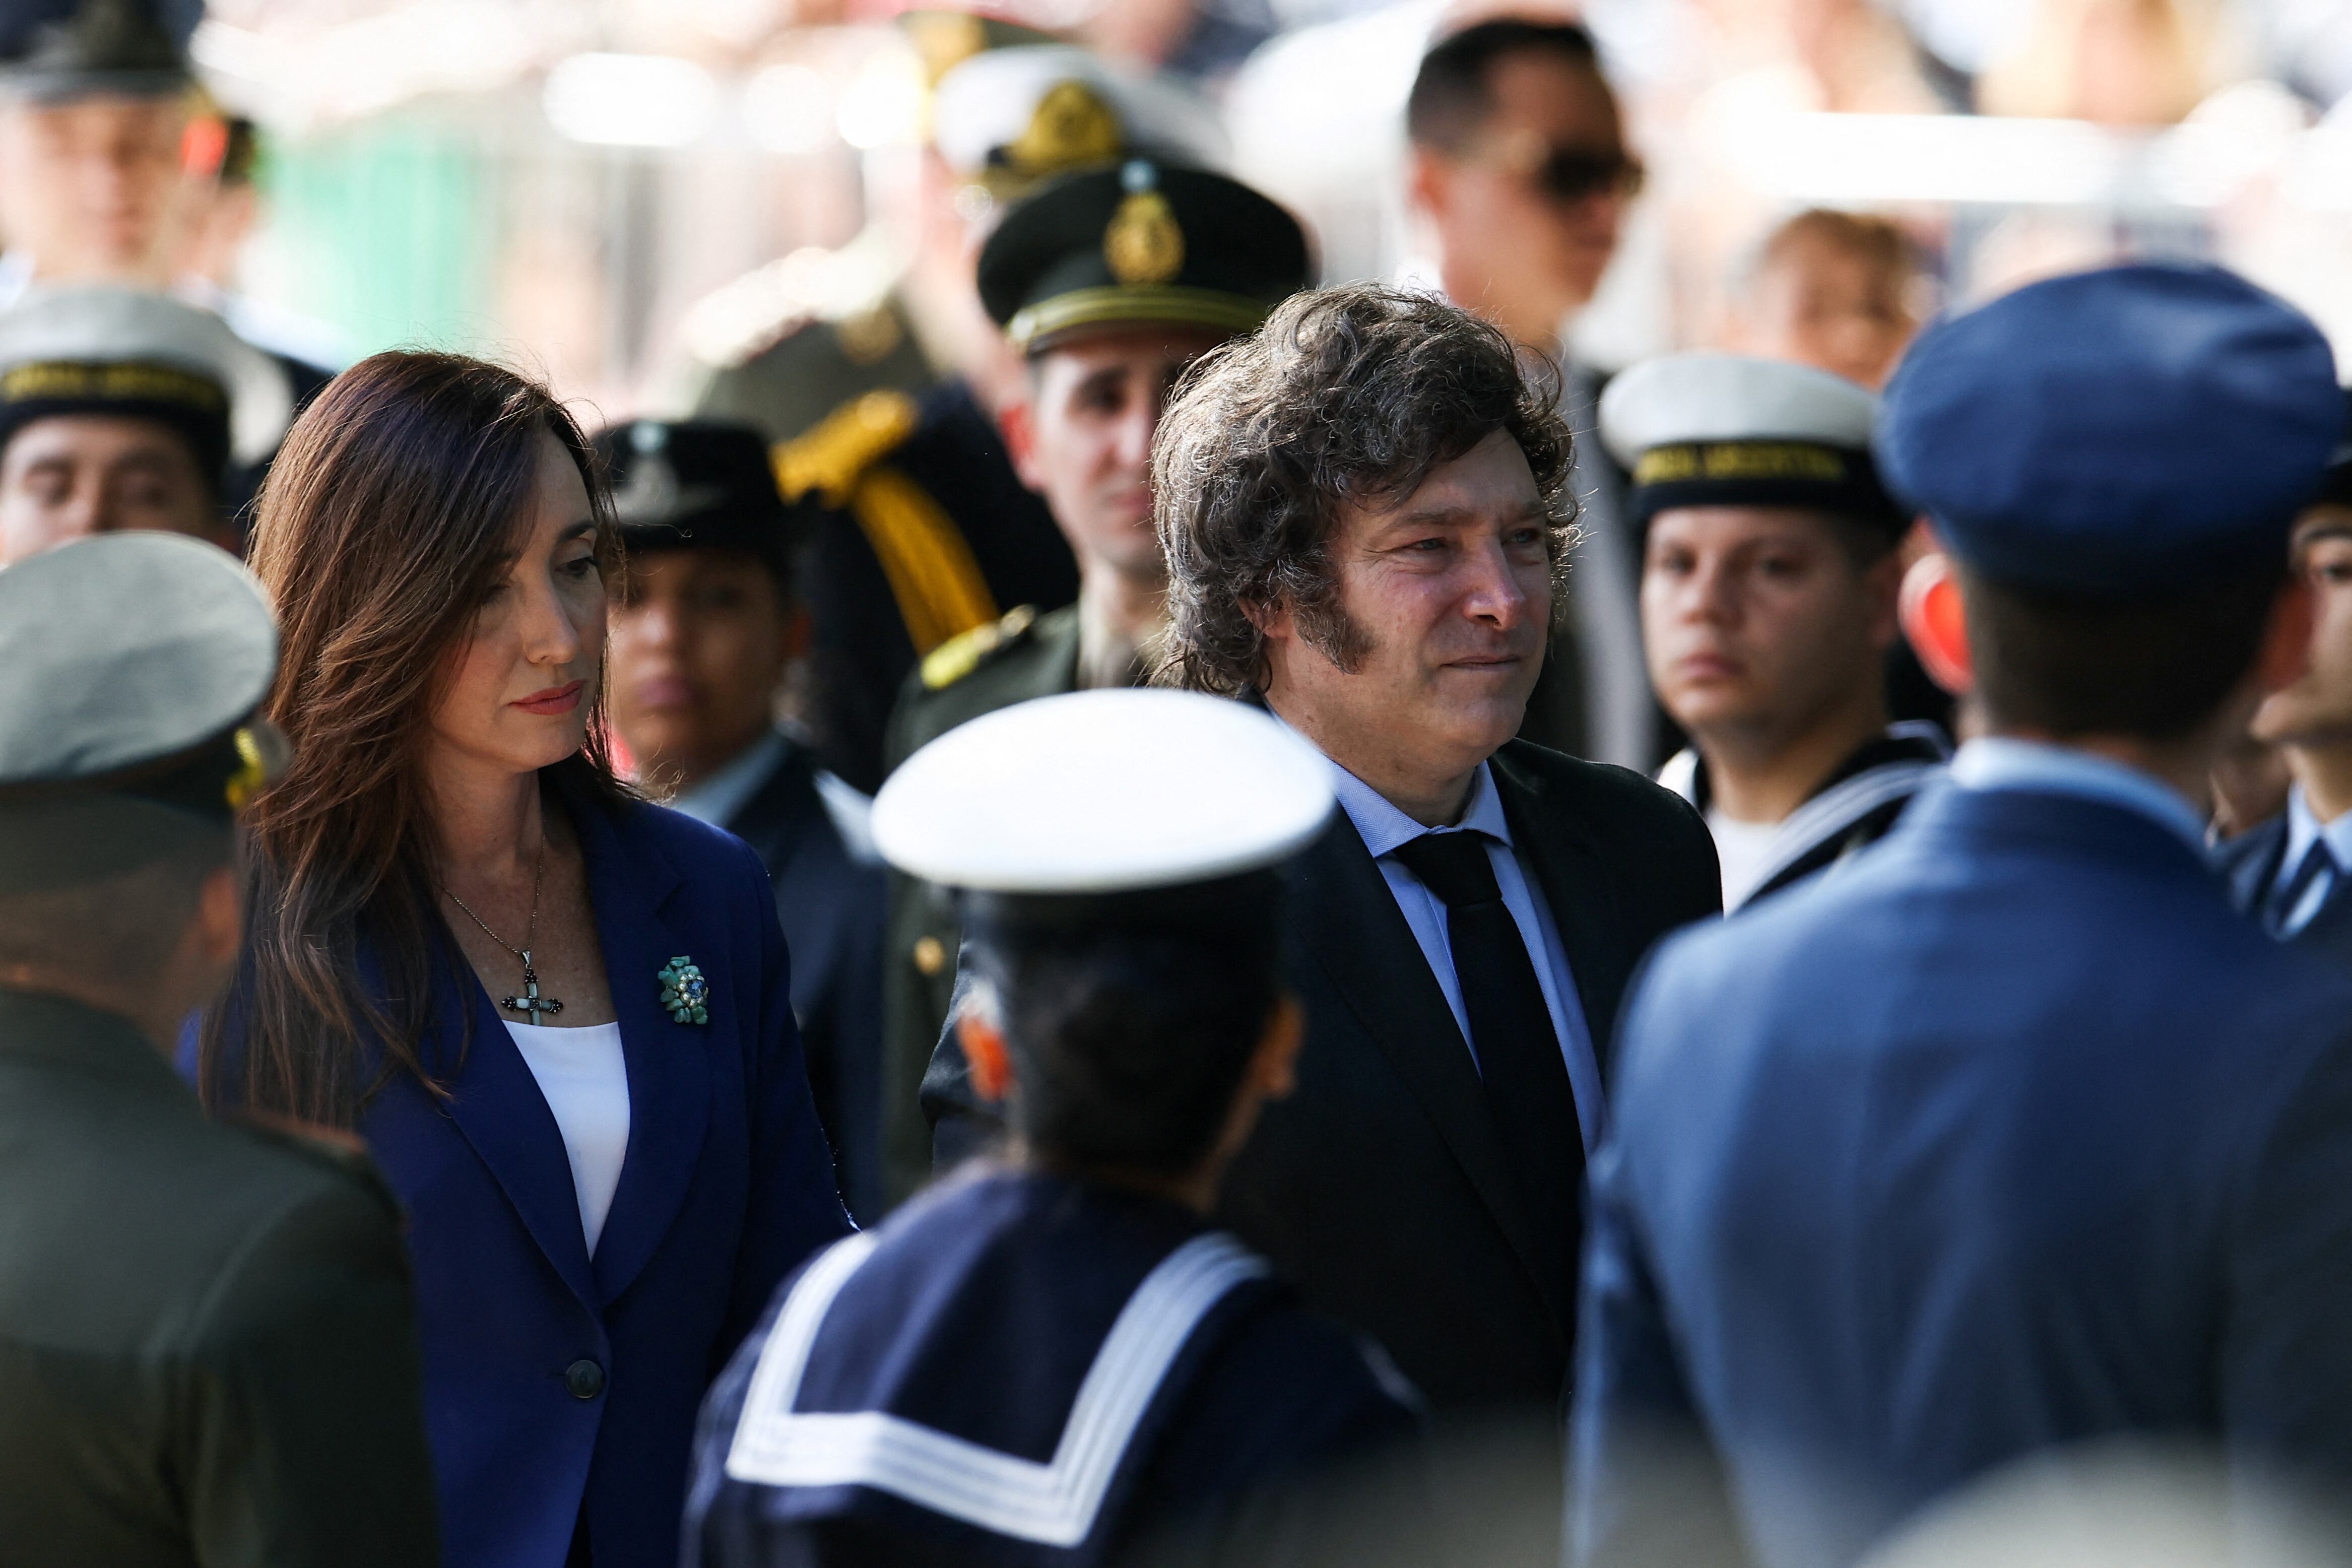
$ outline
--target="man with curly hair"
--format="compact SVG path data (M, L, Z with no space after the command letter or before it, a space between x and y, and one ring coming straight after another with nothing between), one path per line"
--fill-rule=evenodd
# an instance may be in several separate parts
M1570 444L1542 377L1496 327L1434 298L1360 284L1293 297L1256 332L1202 359L1163 414L1154 451L1155 517L1169 564L1171 627L1160 679L1264 705L1326 754L1343 809L1299 864L1286 915L1290 973L1309 1019L1295 1098L1270 1110L1238 1160L1219 1215L1301 1286L1309 1302L1378 1337L1444 1424L1511 1424L1540 1436L1555 1431L1573 1332L1584 1155L1603 1128L1608 1038L1634 964L1661 934L1718 910L1717 860L1702 823L1686 804L1633 771L1576 760L1514 738L1553 630L1570 528L1563 492ZM925 1086L930 1110L965 1121L971 1101L950 1046ZM940 1131L943 1155L967 1143L968 1121Z

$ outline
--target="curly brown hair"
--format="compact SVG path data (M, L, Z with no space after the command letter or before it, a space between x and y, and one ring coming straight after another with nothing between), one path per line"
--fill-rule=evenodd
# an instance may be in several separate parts
M1434 296L1363 283L1293 295L1254 333L1208 353L1181 380L1160 422L1151 458L1156 527L1168 563L1170 626L1154 676L1159 682L1235 697L1264 684L1264 637L1248 611L1286 606L1309 642L1344 669L1355 668L1365 646L1340 605L1328 545L1346 509L1381 506L1411 495L1436 468L1462 457L1497 430L1508 432L1527 458L1548 516L1556 611L1574 533L1570 432L1555 409L1557 376L1549 363L1523 353L1496 327Z

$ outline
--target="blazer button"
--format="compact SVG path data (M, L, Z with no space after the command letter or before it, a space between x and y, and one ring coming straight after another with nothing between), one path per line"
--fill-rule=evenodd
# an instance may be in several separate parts
M604 1370L593 1359L581 1359L568 1367L564 1375L566 1386L572 1396L584 1401L595 1398L604 1389L605 1378Z

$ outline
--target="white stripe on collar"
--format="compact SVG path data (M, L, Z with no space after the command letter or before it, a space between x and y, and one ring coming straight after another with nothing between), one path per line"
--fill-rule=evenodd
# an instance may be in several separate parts
M1850 831L1863 817L1893 801L1908 797L1946 770L1947 764L1918 758L1880 764L1853 775L1808 800L1780 824L1775 833L1770 850L1741 906L1825 841Z
M1120 1312L1079 1387L1052 1462L1040 1464L879 1412L806 1413L793 1410L813 1344L833 1300L877 1245L877 1232L865 1232L839 1242L814 1260L789 1295L758 1361L725 1468L736 1480L772 1486L864 1486L1002 1535L1066 1548L1087 1539L1135 1430L1175 1360L1208 1312L1238 1285L1270 1273L1269 1266L1228 1235L1212 1232L1177 1249L1152 1269Z

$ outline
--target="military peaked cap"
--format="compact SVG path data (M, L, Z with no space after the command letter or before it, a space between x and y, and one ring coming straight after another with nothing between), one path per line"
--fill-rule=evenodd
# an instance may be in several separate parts
M72 885L130 870L206 833L218 833L285 764L286 742L257 713L275 677L278 647L275 621L258 584L235 558L208 544L163 532L110 533L71 542L0 571L0 894Z
M203 0L0 0L0 88L41 100L57 100L101 93L164 97L188 88L194 79L186 48L203 14Z
M1600 435L1611 453L1632 475L1630 508L1638 522L1676 507L1719 505L1797 507L1832 512L1899 534L1908 521L1880 488L1870 449L1877 401L1866 388L1820 369L1782 361L1710 352L1667 354L1636 364L1611 381L1599 405Z
M1016 344L1034 353L1073 331L1129 324L1180 325L1234 334L1254 330L1276 303L1314 282L1308 244L1300 224L1275 202L1239 182L1205 171L1132 159L1117 167L1066 176L1012 209L983 246L977 272L982 303Z
M781 566L788 561L789 515L779 493L767 443L756 429L731 422L635 420L598 432L593 441L613 487L615 518L626 546L638 552L704 547L742 551Z

